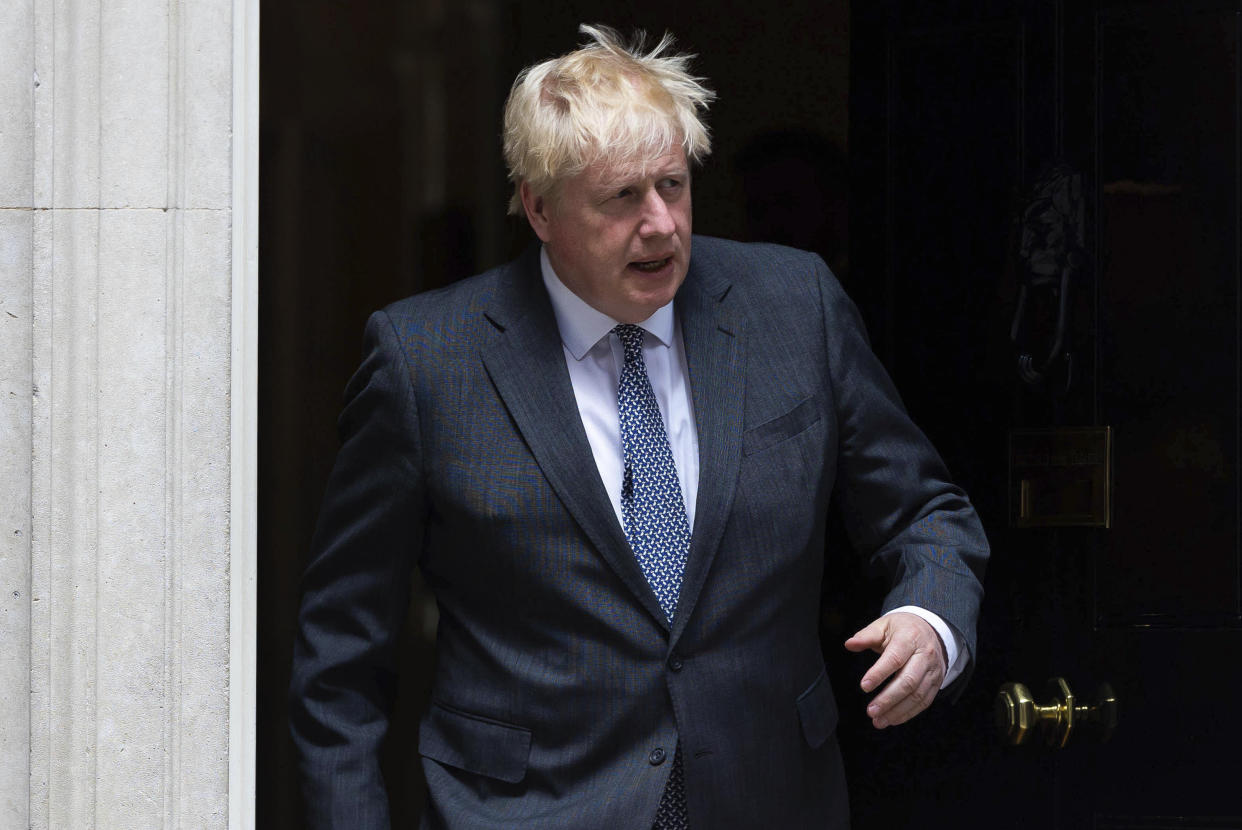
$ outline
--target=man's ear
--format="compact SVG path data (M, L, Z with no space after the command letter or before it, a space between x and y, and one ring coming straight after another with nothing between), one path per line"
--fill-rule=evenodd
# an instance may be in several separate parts
M520 196L528 221L536 235L546 244L549 240L548 200L543 196L536 196L527 181L521 181L519 188Z

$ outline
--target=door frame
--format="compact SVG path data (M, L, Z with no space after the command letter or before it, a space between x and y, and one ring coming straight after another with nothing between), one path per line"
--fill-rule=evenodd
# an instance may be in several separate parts
M233 0L232 130L232 280L231 301L230 524L228 826L231 830L249 830L255 826L255 780L257 720L257 564L258 372L259 350L258 325L259 81L260 0Z

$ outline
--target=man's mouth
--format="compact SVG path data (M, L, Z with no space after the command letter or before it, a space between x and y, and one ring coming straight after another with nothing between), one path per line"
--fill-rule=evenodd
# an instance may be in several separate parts
M630 267L643 272L652 273L658 271L667 265L672 262L673 256L660 259L630 262Z

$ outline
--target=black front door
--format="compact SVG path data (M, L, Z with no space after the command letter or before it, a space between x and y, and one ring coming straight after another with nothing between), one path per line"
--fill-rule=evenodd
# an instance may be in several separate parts
M856 827L1242 828L1242 560L1239 556L1239 154L1241 5L1237 2L869 2L853 4L851 115L852 206L851 286L908 405L979 508L993 546L975 677L963 698L888 736L846 729ZM1015 430L1111 427L1110 527L1092 527L1082 519L1057 527L1016 527L1020 491L1008 448ZM1081 723L1062 750L1043 746L1037 733L1021 747L1004 745L993 726L994 698L1003 682L1024 682L1040 705L1050 703L1045 681L1062 676L1085 706L1105 681L1114 689L1121 719L1109 742ZM1045 493L1051 515L1076 500L1068 484ZM1034 190L1059 163L1062 176L1032 211Z

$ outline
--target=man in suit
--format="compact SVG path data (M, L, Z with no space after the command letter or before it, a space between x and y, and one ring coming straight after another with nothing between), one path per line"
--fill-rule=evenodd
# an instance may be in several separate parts
M823 664L818 625L825 556L825 512L835 490L854 546L892 576L883 615L845 643L881 654L861 681L875 727L901 723L921 711L970 661L987 544L975 514L903 407L866 342L856 311L819 257L777 246L745 245L691 235L690 166L710 149L700 115L712 97L665 41L649 52L626 47L608 30L583 26L589 45L521 73L505 107L505 153L515 190L512 208L525 214L541 243L517 261L441 290L394 303L367 323L364 362L346 391L341 448L322 510L306 577L291 702L310 818L314 827L387 828L390 821L377 756L387 725L394 642L406 611L411 567L419 566L440 608L432 705L421 721L419 743L429 792L425 828L816 828L848 826L847 797L834 732L838 714Z

